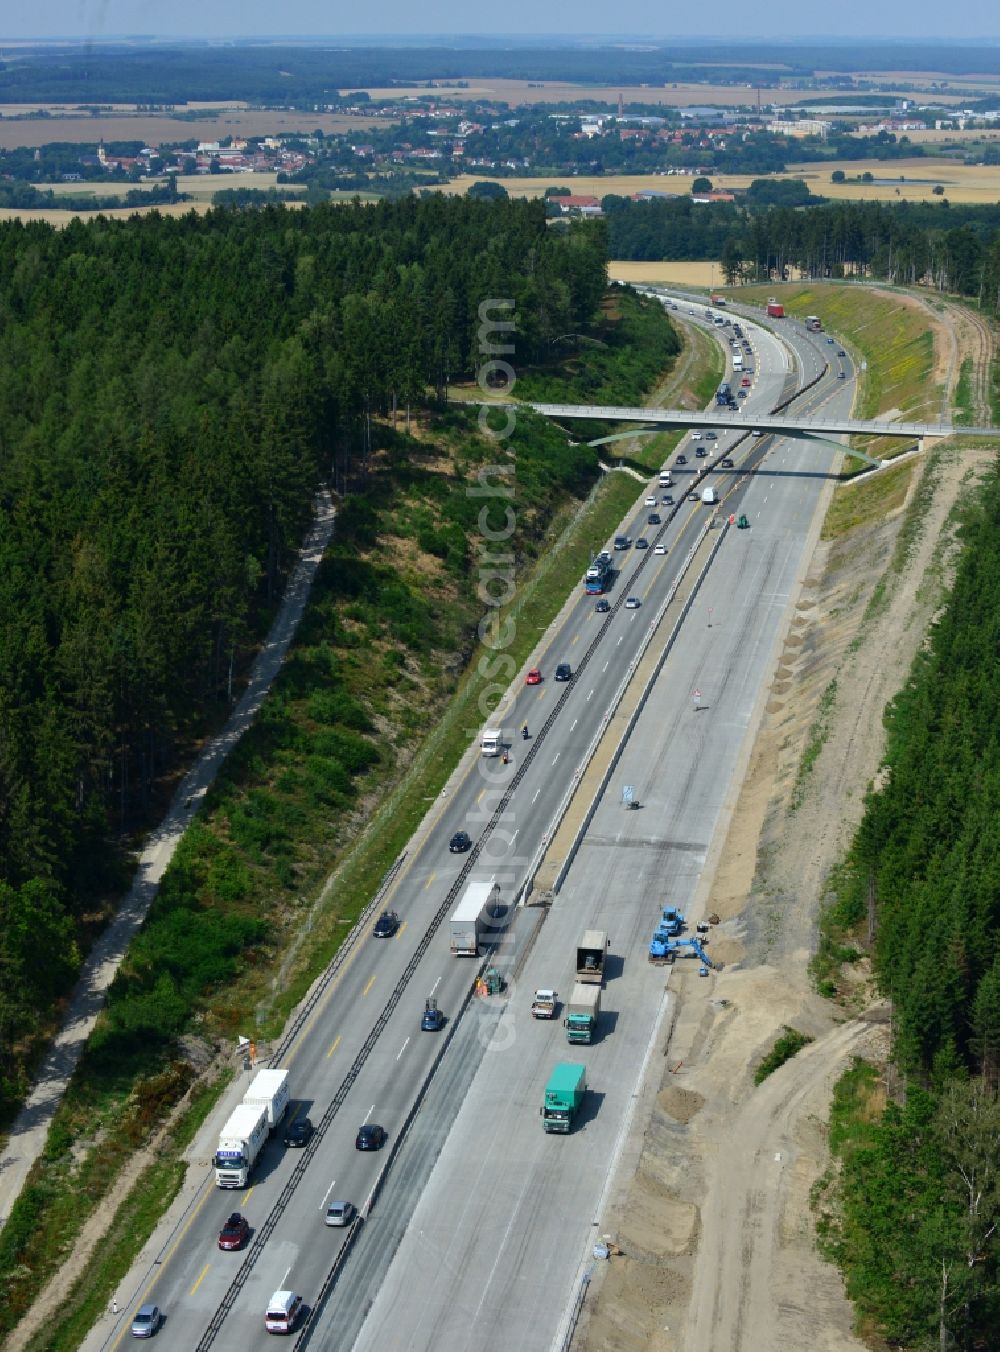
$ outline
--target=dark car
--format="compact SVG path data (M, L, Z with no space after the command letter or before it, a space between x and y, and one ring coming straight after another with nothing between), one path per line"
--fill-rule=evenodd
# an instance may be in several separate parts
M638 537L635 542L635 548L638 550L644 550L648 548L648 540L644 537Z
M659 514L654 512L649 514L647 517L647 524L652 525L657 525L661 524L661 518Z
M425 1007L421 1019L421 1031L440 1031L444 1026L445 1018L442 1012L438 1007L435 998L428 998L425 1002Z
M717 432L713 430L710 430L705 432L705 440L717 440L718 438Z
M832 336L828 336L826 340L828 344L833 345L834 341L834 339Z
M384 911L376 922L373 932L374 937L392 937L399 930L399 916L393 911Z
M680 465L687 465L687 457L683 454L678 454L675 464Z
M702 458L706 457L707 453L707 449L701 446L697 446L695 453L697 458Z
M747 398L747 391L744 389L740 389L737 394L738 399L742 400Z
M672 506L674 503L674 499L672 495L668 493L663 495L661 500L663 505L668 506Z
M837 356L841 358L846 358L846 352L842 349L837 349Z
M285 1146L291 1148L304 1148L311 1138L314 1129L310 1120L305 1117L293 1120L288 1127L283 1138Z
M734 468L734 460L730 457L727 456L722 459L721 464L722 468Z
M837 378L841 380L846 379L846 373L842 370L838 372Z
M463 853L468 851L471 847L472 842L468 833L464 831L458 831L452 837L449 844L449 849L451 853Z
M387 1139L387 1133L383 1127L374 1123L364 1124L359 1130L356 1139L356 1149L363 1151L372 1151L380 1149Z
M572 674L571 664L567 663L559 663L555 669L554 680L563 682L570 681Z
M159 1329L164 1317L158 1305L146 1303L142 1305L136 1313L131 1326L131 1335L136 1338L148 1338L154 1336Z
M249 1237L250 1229L247 1219L236 1211L230 1215L220 1231L218 1238L218 1246L220 1250L231 1251L241 1249Z
M602 614L610 612L610 603L607 598L602 597L595 603L595 613Z
M627 536L617 536L614 541L614 549L617 551L627 550L631 545L631 539Z

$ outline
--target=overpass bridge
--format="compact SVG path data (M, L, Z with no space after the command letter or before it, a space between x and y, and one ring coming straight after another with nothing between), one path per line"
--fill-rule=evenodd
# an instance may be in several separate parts
M956 425L942 422L903 422L884 419L819 418L789 413L764 415L746 411L717 408L699 412L689 410L639 407L557 404L524 401L534 411L557 420L588 420L608 422L625 422L688 429L693 428L764 433L825 440L839 435L882 436L914 440L949 437L955 435L1000 438L1000 427ZM516 409L518 404L505 404L500 406ZM490 401L481 401L485 406L496 406Z

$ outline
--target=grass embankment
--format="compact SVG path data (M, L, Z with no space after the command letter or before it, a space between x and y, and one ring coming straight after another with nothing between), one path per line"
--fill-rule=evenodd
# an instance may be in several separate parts
M808 314L818 315L829 335L848 346L855 361L867 363L858 373L858 397L854 411L859 418L871 418L885 414L914 421L934 421L941 415L943 387L934 380L934 341L927 317L913 303L853 283L739 288L735 294L763 304L769 294L778 296L789 314L802 319ZM909 447L900 439L858 438L852 443L877 459L891 458ZM849 462L845 471L853 472Z
M192 1084L194 1073L178 1052L181 1033L233 1048L237 1032L267 1043L338 947L489 714L479 703L492 678L481 672L473 636L485 606L477 595L480 510L487 500L472 494L484 465L511 465L516 528L504 547L517 557L515 596L503 613L514 621L505 681L519 668L641 489L629 475L600 475L594 450L569 446L563 433L526 410L517 416L516 459L477 432L474 413L451 408L423 420L409 436L379 427L365 483L339 510L336 540L322 568L290 656L255 725L225 764L200 816L183 840L146 923L111 989L108 1005L53 1124L49 1142L0 1240L0 1334L13 1328L45 1280L55 1271L125 1164ZM661 307L618 294L606 307L589 343L570 354L571 392L609 380L630 403L656 383L676 346ZM175 1139L123 1204L113 1235L64 1314L75 1330L84 1328L123 1274L182 1183L181 1139ZM489 526L502 529L507 499L491 508ZM543 374L554 390L555 370Z
M772 1049L763 1059L754 1073L754 1083L756 1087L815 1039L786 1025L782 1034L776 1041Z

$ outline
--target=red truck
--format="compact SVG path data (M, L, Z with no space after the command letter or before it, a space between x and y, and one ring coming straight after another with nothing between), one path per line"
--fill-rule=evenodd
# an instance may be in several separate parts
M785 317L784 305L772 297L768 299L766 307L766 313L769 318L781 318Z

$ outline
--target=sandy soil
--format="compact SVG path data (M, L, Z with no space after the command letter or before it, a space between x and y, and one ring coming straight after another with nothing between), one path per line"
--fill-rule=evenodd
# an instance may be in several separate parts
M608 263L609 279L638 284L654 284L671 283L699 287L713 287L721 275L721 269L716 262L708 261L640 262L615 260Z
M713 955L727 963L709 988L681 966L670 977L677 1001L658 1094L650 1109L635 1176L624 1179L608 1222L621 1255L598 1267L573 1346L587 1351L756 1352L813 1347L824 1352L860 1352L839 1273L816 1254L809 1190L829 1164L825 1127L832 1085L855 1053L883 1060L888 1052L887 1013L861 981L854 1017L816 996L807 973L823 886L861 816L864 789L878 771L883 744L882 709L902 683L947 583L954 546L950 513L967 484L992 462L992 453L943 450L928 494L923 467L912 476L907 502L889 518L817 547L795 608L741 791L708 896L722 922L713 936ZM755 1090L751 1073L785 1025L793 1026L816 1040ZM800 772L803 748L814 738L819 700L835 678L837 685L822 751L810 774ZM904 514L916 497L924 512L904 571L888 569ZM942 340L940 313L933 311L941 373L956 379L958 346ZM864 617L875 584L886 576L886 604Z

